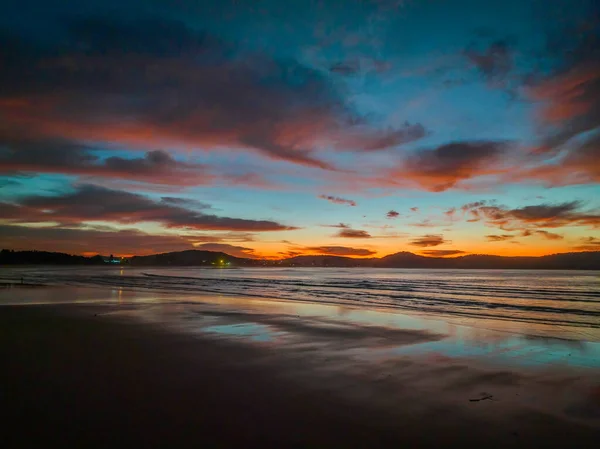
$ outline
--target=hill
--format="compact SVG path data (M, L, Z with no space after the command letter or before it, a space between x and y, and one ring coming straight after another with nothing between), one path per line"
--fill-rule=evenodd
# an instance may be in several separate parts
M600 270L600 252L587 252L565 253L537 257L508 257L488 255L471 255L449 258L426 257L407 252L400 252L380 258L370 258L360 259L347 257L326 255L305 255L279 260L250 259L232 256L222 252L188 250L186 251L165 253L146 256L134 256L127 262L134 266L207 266L230 267L257 266L312 267L353 267L447 269L561 269ZM88 257L41 251L21 251L1 250L0 255L0 265L17 264L91 265L101 265L107 262L100 256Z

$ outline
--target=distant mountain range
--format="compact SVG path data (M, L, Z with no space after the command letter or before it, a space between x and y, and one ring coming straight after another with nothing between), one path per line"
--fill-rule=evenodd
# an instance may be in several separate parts
M144 256L134 256L126 262L134 266L203 266L226 267L258 266L297 267L363 267L386 268L426 268L449 269L563 269L600 270L600 252L586 252L566 253L537 257L509 257L486 255L471 255L449 258L426 257L407 252L401 252L380 258L357 259L348 257L321 255L308 255L279 260L252 259L235 257L221 252L189 250ZM103 265L110 259L102 256L87 257L40 251L19 251L1 250L0 255L0 265L19 264Z
M376 267L381 268L430 268L453 269L567 269L600 270L600 252L588 252L566 253L537 257L508 257L488 255L471 255L449 258L440 258L420 256L409 252L400 252L380 258L358 259L330 256L299 256L281 261L279 265L290 266Z

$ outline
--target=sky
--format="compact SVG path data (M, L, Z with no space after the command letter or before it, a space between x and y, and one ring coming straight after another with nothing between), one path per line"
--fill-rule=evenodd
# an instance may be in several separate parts
M10 0L2 2L0 18L0 247L18 250L32 249L82 254L140 255L191 249L215 250L246 257L282 258L303 254L378 257L402 251L445 257L475 254L530 256L600 249L600 8L594 0L318 0L135 0L103 1Z

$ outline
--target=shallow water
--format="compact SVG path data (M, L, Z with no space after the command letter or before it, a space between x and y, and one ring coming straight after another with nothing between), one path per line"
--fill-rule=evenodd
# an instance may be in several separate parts
M264 298L376 309L392 309L400 311L422 313L482 324L486 327L547 333L549 329L583 339L596 339L600 333L600 273L588 271L477 270L368 269L346 268L252 268L228 269L183 268L34 267L0 268L0 280L15 280L52 285L97 286L174 293L207 293Z

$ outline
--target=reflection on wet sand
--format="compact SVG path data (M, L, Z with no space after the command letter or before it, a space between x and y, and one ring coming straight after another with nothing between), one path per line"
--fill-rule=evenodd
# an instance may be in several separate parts
M243 371L250 365L263 368L273 376L326 395L384 411L388 416L410 416L422 422L439 422L451 416L457 427L465 422L480 421L495 429L511 429L519 435L541 428L567 428L576 433L600 430L600 387L597 380L600 369L600 342L567 339L576 334L564 332L558 337L487 329L416 314L412 315L350 307L217 296L158 296L154 293L80 288L49 288L13 291L8 296L0 292L0 301L4 304L63 304L49 309L108 323L147 323L172 335L185 335L202 341L215 343L228 361ZM241 348L254 356L236 359L228 348Z

